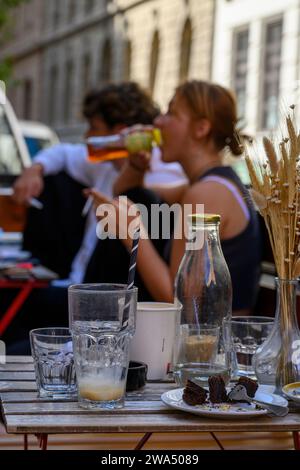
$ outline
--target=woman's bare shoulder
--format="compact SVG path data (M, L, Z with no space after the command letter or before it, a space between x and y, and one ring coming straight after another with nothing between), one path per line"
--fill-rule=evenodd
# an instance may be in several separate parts
M201 200L201 202L207 202L220 201L220 198L227 197L227 192L225 186L224 188L219 184L213 181L201 182L203 181L198 181L187 188L184 193L182 199L182 203L193 203Z

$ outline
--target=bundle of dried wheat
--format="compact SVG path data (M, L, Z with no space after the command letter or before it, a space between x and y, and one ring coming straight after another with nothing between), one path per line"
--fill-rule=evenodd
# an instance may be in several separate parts
M282 279L293 279L300 276L300 171L299 163L300 147L300 135L297 131L290 115L287 115L286 122L288 137L282 139L277 146L269 139L264 137L263 141L266 157L265 161L250 158L247 153L246 160L252 184L251 195L259 211L264 218L269 235L278 275Z

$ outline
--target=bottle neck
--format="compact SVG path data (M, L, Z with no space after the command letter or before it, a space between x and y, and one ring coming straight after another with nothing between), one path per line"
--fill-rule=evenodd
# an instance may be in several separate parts
M113 148L119 147L123 147L124 145L124 139L122 135L120 134L111 134L113 135L97 136L89 137L87 140L88 145L96 149Z
M117 134L112 135L102 136L89 137L87 140L88 160L93 163L114 160L128 157L128 152L125 146L123 135Z
M219 222L215 223L204 223L206 224L200 223L196 224L194 223L189 223L189 226L187 250L192 250L199 249L203 248L205 244L215 245L217 248L221 248L219 233Z

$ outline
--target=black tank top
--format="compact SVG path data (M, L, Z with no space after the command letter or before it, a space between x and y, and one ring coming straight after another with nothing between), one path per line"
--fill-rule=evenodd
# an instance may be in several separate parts
M254 207L247 189L233 169L230 166L214 167L200 177L199 181L209 176L218 176L226 179L233 183L239 190L249 211L249 220L247 226L241 233L234 237L226 240L221 240L221 247L231 275L233 290L233 310L248 309L254 306L258 290L259 284L261 256L261 236L258 215Z
M200 181L209 176L216 176L227 179L237 187L248 209L249 219L247 226L241 233L234 237L226 240L221 240L221 247L230 272L233 290L233 310L250 309L254 307L258 291L260 273L261 253L262 249L261 244L261 236L258 215L254 207L247 189L233 169L227 166L213 168L209 170L198 179ZM171 239L165 246L163 257L170 264L171 246L172 242Z

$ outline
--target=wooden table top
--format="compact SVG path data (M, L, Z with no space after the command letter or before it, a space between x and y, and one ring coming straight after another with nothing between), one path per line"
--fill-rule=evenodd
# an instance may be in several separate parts
M206 431L210 432L221 431L300 431L300 407L293 407L290 413L284 418L276 418L265 416L249 419L235 420L210 419L169 408L163 404L160 398L162 393L177 386L171 382L156 382L148 383L144 388L137 391L127 393L125 408L118 410L86 410L79 407L76 401L41 399L37 397L36 386L32 358L23 356L11 356L7 358L6 364L0 364L0 393L2 414L7 433L33 434L38 433L55 434L74 433L145 432L161 432Z

